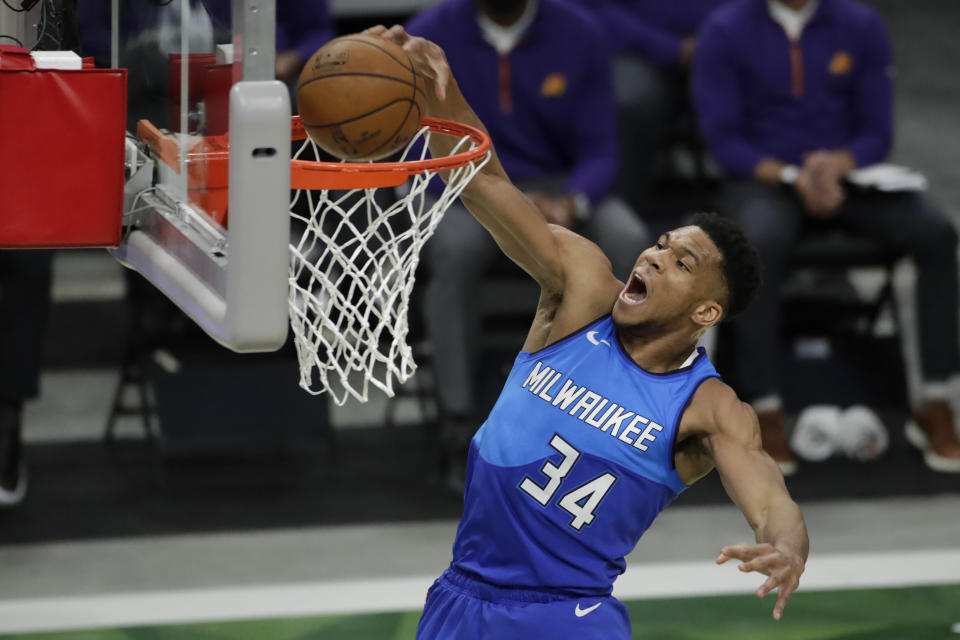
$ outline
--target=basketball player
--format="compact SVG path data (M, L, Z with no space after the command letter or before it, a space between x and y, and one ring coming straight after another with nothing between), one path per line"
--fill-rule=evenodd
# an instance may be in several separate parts
M801 511L788 494L778 467L762 449L756 415L718 376L696 339L709 327L743 309L759 283L756 254L734 223L709 215L661 236L656 244L641 253L626 284L613 277L609 261L595 245L563 227L547 224L530 201L512 185L495 156L462 194L462 200L507 255L539 282L542 291L533 324L493 410L470 444L463 515L454 544L452 564L431 587L416 637L423 639L631 638L628 610L611 596L613 580L625 569L624 558L656 516L683 489L716 467L727 491L754 529L756 542L722 547L716 562L738 559L741 571L756 571L769 576L756 593L761 597L777 589L773 617L778 620L804 569L809 543ZM382 25L367 31L400 43L428 80L427 114L483 127L461 95L439 46ZM434 154L450 152L437 141Z

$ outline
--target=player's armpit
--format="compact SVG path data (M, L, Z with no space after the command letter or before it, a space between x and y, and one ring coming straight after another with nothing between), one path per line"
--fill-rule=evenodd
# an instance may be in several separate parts
M610 261L595 243L559 225L549 225L558 247L561 261L565 267L563 291L552 291L542 288L535 316L522 349L528 352L537 351L583 328L588 324L609 313L612 306L623 285L613 274Z

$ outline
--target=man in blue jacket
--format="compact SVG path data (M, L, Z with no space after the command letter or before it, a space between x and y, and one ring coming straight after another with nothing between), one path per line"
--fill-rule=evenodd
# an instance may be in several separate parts
M559 0L447 0L417 15L408 25L409 33L431 39L444 47L451 67L462 80L462 90L489 130L507 173L532 199L549 222L584 232L604 249L620 277L628 273L638 250L649 240L641 221L623 202L608 195L618 167L618 148L609 56L601 29L585 11ZM476 285L500 252L487 233L460 204L449 209L426 251L432 270L425 301L426 328L438 355L434 360L439 384L438 392L449 455L462 462L478 411L474 380L479 319ZM455 466L451 480L461 473Z
M779 321L779 286L790 250L807 221L832 219L912 256L918 269L917 292L924 395L907 427L910 440L923 447L927 465L941 472L960 472L960 445L954 428L947 381L960 370L957 330L958 322L957 234L951 222L916 192L883 193L849 188L843 180L851 170L884 161L892 142L892 53L885 26L875 10L851 0L737 0L713 13L702 26L694 69L695 102L703 132L713 156L727 174L725 210L739 222L758 249L765 266L765 283L754 305L736 325L738 370L744 372L740 394L753 403L761 421L764 445L787 473L795 470L783 434L777 340Z

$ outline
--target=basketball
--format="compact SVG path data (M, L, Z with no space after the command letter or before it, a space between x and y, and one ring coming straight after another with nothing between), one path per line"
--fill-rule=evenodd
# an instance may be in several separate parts
M307 62L298 80L297 103L301 120L308 135L321 149L338 158L355 161L369 161L384 158L402 149L419 129L423 113L425 94L424 80L401 47L380 37L355 34L336 38L319 49Z

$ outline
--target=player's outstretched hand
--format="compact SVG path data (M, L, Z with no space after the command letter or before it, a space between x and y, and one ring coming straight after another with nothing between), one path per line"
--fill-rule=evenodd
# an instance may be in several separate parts
M805 563L802 557L795 553L784 552L769 544L750 544L746 542L723 547L716 561L718 565L722 564L733 557L742 561L737 568L744 572L757 571L769 577L757 591L756 595L761 598L777 588L777 597L773 612L773 619L780 620L789 597L798 586L800 577L804 570Z
M369 35L378 36L392 41L399 45L407 52L417 71L433 82L436 97L441 101L445 99L447 86L451 76L450 68L443 51L438 45L426 39L408 34L400 24L388 28L381 24L367 29L363 33Z

